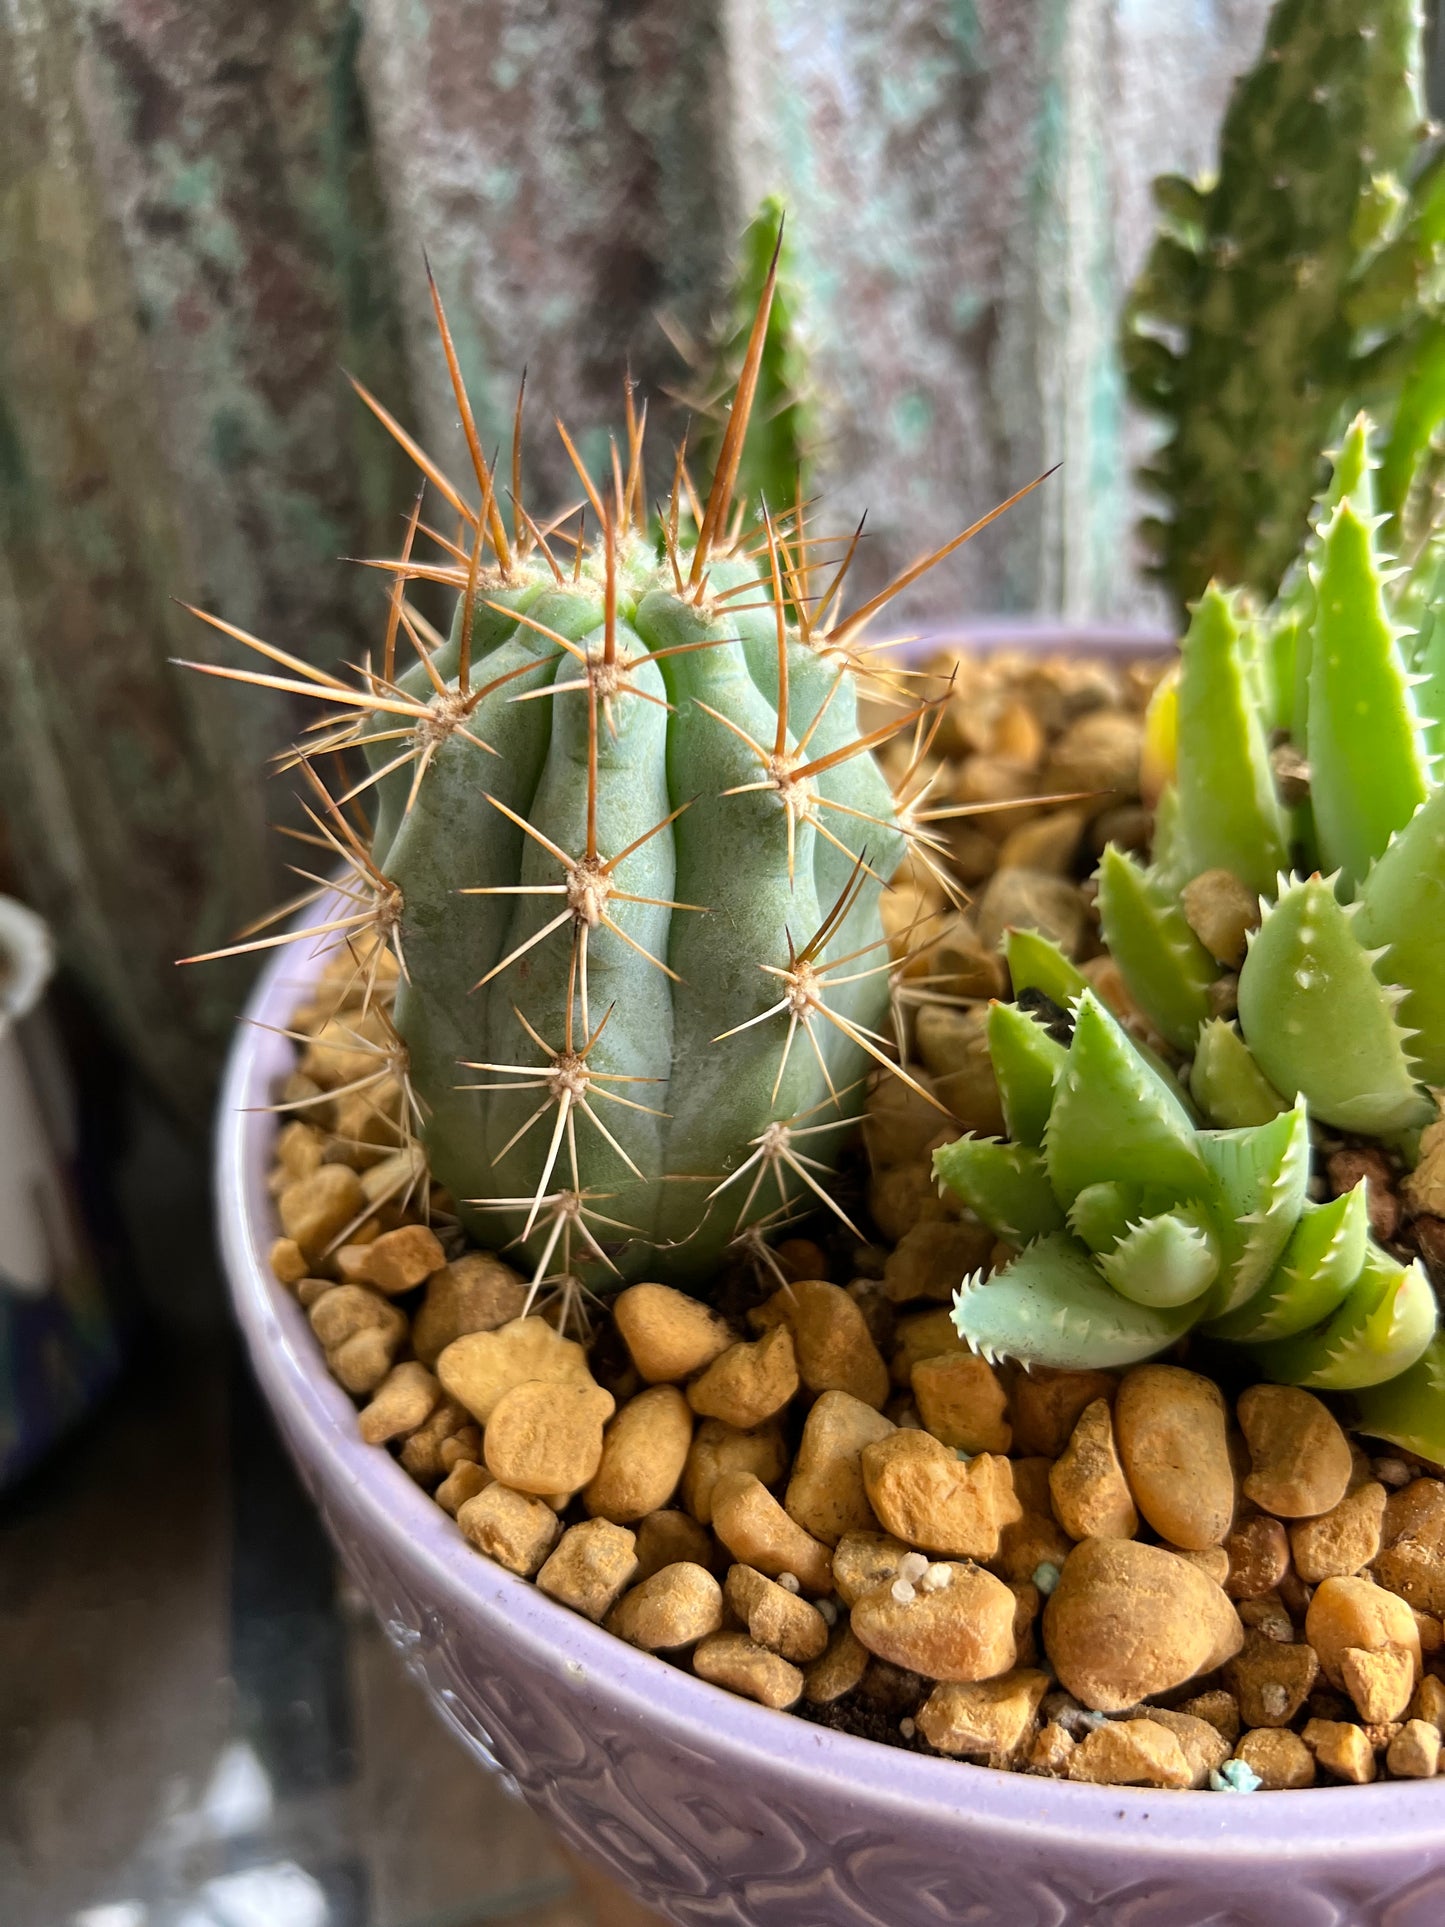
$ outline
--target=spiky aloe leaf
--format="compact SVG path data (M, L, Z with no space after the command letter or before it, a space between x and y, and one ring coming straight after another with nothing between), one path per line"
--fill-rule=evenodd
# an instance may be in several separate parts
M1330 885L1318 877L1290 881L1255 933L1238 982L1240 1026L1263 1073L1286 1097L1304 1095L1314 1116L1339 1128L1381 1135L1427 1121L1434 1110L1415 1082L1391 996L1378 979Z
M1234 1026L1222 1018L1211 1019L1200 1032L1190 1073L1190 1093L1206 1117L1216 1126L1234 1128L1264 1123L1288 1108L1287 1102L1269 1083Z
M1445 789L1438 789L1394 839L1364 881L1352 933L1359 943L1371 949L1388 947L1376 966L1377 974L1407 991L1396 1017L1404 1033L1404 1047L1418 1077L1431 1084L1445 1083Z
M1321 1323L1340 1306L1362 1269L1368 1238L1368 1211L1364 1181L1322 1206L1307 1202L1279 1262L1261 1290L1238 1309L1206 1326L1211 1336L1238 1342L1266 1342L1293 1336Z
M1151 872L1158 886L1177 894L1197 873L1184 831L1177 787L1171 784L1160 795L1155 811Z
M933 1174L1000 1236L1020 1245L1064 1227L1064 1215L1050 1186L1041 1155L1026 1145L968 1135L933 1152Z
M1167 1208L1174 1200L1166 1193L1161 1197L1158 1191L1147 1193L1142 1185L1122 1181L1104 1181L1087 1185L1073 1200L1068 1213L1069 1229L1096 1255L1113 1248L1126 1236L1131 1225L1159 1210Z
M1158 681L1146 709L1140 756L1140 793L1146 803L1156 807L1177 776L1179 668L1174 663Z
M1037 990L1065 1009L1088 988L1087 980L1054 941L1033 930L1009 929L1005 934L1003 950L1015 999L1027 990Z
M1439 781L1445 773L1440 764L1445 755L1445 543L1432 544L1434 569L1419 617L1419 629L1411 650L1410 669L1415 681L1415 703L1421 718L1427 753L1434 759L1433 776Z
M1424 800L1428 789L1425 749L1393 623L1384 601L1384 583L1371 524L1361 518L1348 498L1338 505L1322 532L1309 678L1309 751L1312 808L1322 861L1341 870L1345 887L1352 890Z
M1192 931L1178 903L1152 886L1142 869L1113 844L1105 848L1098 872L1098 904L1105 942L1138 1005L1168 1042L1185 1053L1193 1048L1197 1034L1210 1015L1208 991L1218 974L1218 966Z
M1120 1297L1102 1278L1089 1252L1066 1235L1055 1234L1027 1247L1011 1265L989 1282L969 1279L955 1296L951 1318L962 1339L991 1362L1004 1358L1064 1369L1104 1368L1131 1364L1163 1350L1185 1331L1194 1314L1189 1306L1171 1310L1138 1305Z
M1134 1182L1171 1189L1175 1195L1199 1194L1206 1186L1206 1174L1193 1123L1179 1096L1158 1072L1148 1065L1090 990L1079 997L1068 1061L1058 1083L1045 1137L1044 1153L1054 1191L1067 1208L1087 1185L1116 1179L1122 1171Z
M1293 1109L1261 1125L1242 1129L1199 1133L1199 1146L1217 1188L1215 1218L1220 1227L1223 1261L1219 1285L1210 1308L1213 1316L1223 1315L1254 1295L1277 1262L1303 1209L1310 1175L1310 1142L1306 1108L1298 1102Z
M1364 1265L1339 1309L1322 1328L1251 1349L1257 1363L1272 1380L1321 1389L1354 1389L1383 1383L1408 1370L1419 1359L1436 1331L1437 1307L1430 1285L1418 1263L1400 1264L1375 1246L1367 1246Z
M1438 1464L1445 1461L1445 1337L1437 1336L1410 1368L1392 1381L1359 1390L1357 1395L1358 1429Z
M1068 1050L1049 1035L1040 1024L1016 1005L996 1001L990 1006L986 1022L986 1036L1009 1136L1019 1144L1041 1148L1057 1079L1067 1061Z
M1369 420L1363 413L1355 415L1338 449L1330 452L1331 472L1327 487L1310 512L1308 536L1301 557L1291 568L1276 603L1276 619L1294 628L1292 701L1286 721L1293 745L1304 754L1308 749L1309 690L1316 608L1315 584L1322 562L1322 533L1342 501L1349 500L1363 523L1371 524L1375 516L1375 503ZM1309 819L1308 806L1300 814Z
M1220 1270L1219 1240L1202 1208L1185 1204L1174 1211L1147 1218L1134 1225L1111 1251L1103 1253L1097 1262L1113 1289L1132 1303L1165 1309L1191 1305L1212 1286Z
M1211 585L1197 603L1181 648L1178 720L1178 791L1182 840L1195 874L1210 868L1226 868L1260 894L1268 890L1286 860L1286 826L1276 792L1235 600Z

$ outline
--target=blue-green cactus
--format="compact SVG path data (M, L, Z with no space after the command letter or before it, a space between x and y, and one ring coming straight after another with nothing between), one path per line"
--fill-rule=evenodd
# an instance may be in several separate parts
M1190 1090L1215 1124L1248 1122L1302 1094L1316 1120L1350 1132L1387 1138L1430 1121L1435 1106L1423 1086L1445 1082L1445 798L1431 741L1445 714L1433 630L1420 641L1404 624L1401 607L1411 582L1380 554L1367 423L1360 417L1346 436L1304 557L1273 609L1252 618L1236 598L1211 587L1197 605L1183 643L1177 685L1151 722L1150 755L1167 784L1159 806L1168 826L1147 872L1120 850L1106 850L1099 873L1103 935L1137 1004L1172 1046L1195 1059ZM1237 1031L1218 1018L1213 1003L1223 971L1190 924L1190 886L1207 873L1248 887L1262 902L1237 975ZM1271 729L1298 751L1295 793L1287 803L1275 790ZM1290 674L1271 675L1280 633L1288 633Z
M540 1278L557 1272L599 1284L640 1273L710 1282L730 1241L823 1196L874 1063L897 1067L885 1030L892 967L878 901L908 844L927 835L902 822L872 748L926 715L928 703L870 729L858 721L859 630L898 588L960 545L968 530L847 617L838 608L851 550L807 540L799 505L775 521L764 502L752 522L734 511L748 422L765 370L778 255L773 247L701 521L686 515L689 487L679 454L670 507L649 530L642 481L642 425L628 393L627 447L600 488L573 453L594 539L542 529L521 505L519 440L514 450L512 527L504 519L438 299L436 312L479 493L470 500L378 409L463 527L435 564L412 559L420 504L393 579L383 652L351 682L308 666L221 624L286 672L216 671L317 697L333 713L295 754L318 796L316 838L347 865L350 907L311 934L393 944L401 973L384 1066L416 1118L432 1176L485 1245L522 1247ZM458 592L450 635L433 633L405 597L417 578ZM315 764L332 751L361 752L368 768L346 797L324 791ZM363 836L347 812L358 803L375 810L375 828ZM403 631L415 650L409 667L396 662Z
M1418 1263L1398 1261L1369 1239L1363 1184L1327 1205L1311 1203L1309 1118L1302 1100L1264 1120L1232 1129L1200 1129L1179 1087L1147 1061L1091 991L1073 1002L1073 1037L1066 1048L1019 1009L995 1005L989 1020L990 1051L1011 1129L1026 1119L1028 1134L1011 1142L966 1136L934 1152L934 1173L1000 1237L1022 1248L1002 1271L964 1281L952 1314L962 1338L986 1357L1061 1368L1120 1367L1157 1354L1191 1330L1247 1348L1261 1373L1284 1382L1333 1390L1380 1388L1375 1404L1388 1414L1393 1381L1411 1387L1436 1330L1436 1299ZM1445 1451L1445 1411L1426 1411L1414 1427Z

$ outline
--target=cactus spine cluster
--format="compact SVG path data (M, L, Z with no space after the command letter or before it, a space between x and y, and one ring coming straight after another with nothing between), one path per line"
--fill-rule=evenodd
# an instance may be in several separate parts
M1302 1102L1261 1124L1223 1131L1198 1127L1178 1086L1149 1064L1090 991L1075 1000L1067 1045L1016 1005L996 1004L990 1010L988 1038L1011 1140L966 1137L935 1152L935 1174L1001 1237L1023 1249L993 1280L968 1279L954 1301L959 1333L984 1356L1066 1368L1124 1366L1165 1349L1197 1325L1207 1336L1249 1346L1256 1364L1269 1377L1317 1388L1343 1390L1380 1385L1416 1365L1436 1331L1435 1295L1417 1262L1402 1263L1370 1240L1363 1182L1326 1205L1309 1201L1310 1131Z
M840 605L857 539L818 533L798 505L781 515L739 497L748 426L768 361L778 260L773 246L705 504L697 501L679 450L669 504L651 520L643 475L644 419L628 390L626 442L599 486L562 432L585 498L582 513L542 527L522 505L519 402L510 527L482 447L439 297L432 295L477 483L471 500L372 402L461 525L456 542L437 534L438 561L416 559L420 501L396 563L382 656L350 680L320 672L219 622L285 673L217 667L214 672L314 696L330 713L294 754L314 791L316 836L347 867L351 910L301 937L344 931L363 957L381 939L392 945L401 977L385 1050L436 1179L480 1242L525 1250L537 1276L603 1283L638 1274L707 1281L730 1242L780 1222L823 1195L874 1064L897 1066L885 1030L892 970L878 899L910 845L932 858L935 838L911 783L896 804L871 751L902 728L923 727L930 705L908 706L859 648L861 629L894 593L969 537L969 529L848 615ZM449 635L431 630L406 593L414 581L438 582L458 595ZM334 750L364 756L366 772L342 797L324 788L316 765ZM871 682L886 705L876 727L859 721L859 691ZM348 815L359 803L375 813L363 834Z
M1300 542L1317 478L1318 452L1361 404L1389 415L1396 431L1387 465L1387 508L1397 510L1412 462L1440 421L1442 168L1420 148L1422 24L1418 0L1275 0L1260 60L1236 84L1221 130L1217 174L1205 184L1167 176L1154 183L1163 223L1125 312L1121 346L1132 391L1165 424L1166 440L1143 477L1163 498L1164 515L1143 525L1158 575L1182 605L1198 596L1212 576L1272 596Z

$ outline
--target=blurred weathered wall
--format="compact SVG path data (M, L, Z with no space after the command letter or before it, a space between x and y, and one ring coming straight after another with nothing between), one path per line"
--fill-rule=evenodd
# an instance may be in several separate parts
M560 411L592 448L615 422L624 363L655 393L684 377L655 316L706 326L746 213L771 188L787 199L821 405L822 478L843 523L870 506L868 570L878 577L1056 460L1060 476L965 555L905 617L924 622L1004 609L1147 617L1130 558L1139 429L1127 420L1112 342L1120 295L1147 242L1151 175L1207 162L1230 75L1254 55L1263 0L652 0L13 0L0 16L0 796L28 894L56 920L68 957L145 1070L183 1106L201 1106L236 1002L234 973L173 970L174 956L223 941L276 887L263 761L295 723L285 704L175 673L167 658L225 650L170 599L194 600L319 662L354 652L373 630L378 585L336 559L394 544L407 479L337 372L345 363L441 451L455 454L453 411L425 312L424 248L446 293L485 432L503 434L524 362L534 403L528 460L539 493L567 489L550 415Z

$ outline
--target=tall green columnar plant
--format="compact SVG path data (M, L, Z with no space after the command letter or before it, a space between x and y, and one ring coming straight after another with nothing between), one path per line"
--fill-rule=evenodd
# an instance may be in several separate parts
M266 671L213 671L314 696L326 717L294 753L311 784L321 857L344 865L343 906L301 937L346 935L366 971L389 944L400 973L393 1028L373 1025L369 1043L403 1094L435 1177L483 1244L524 1248L538 1275L711 1277L728 1242L810 1199L836 1164L874 1062L892 1063L884 1029L892 970L878 899L910 843L935 846L910 790L896 801L871 751L924 716L927 703L867 729L858 720L859 684L874 674L858 640L896 591L967 540L969 529L851 614L840 608L854 545L814 534L799 507L736 509L749 422L762 392L776 282L776 247L761 289L710 489L694 526L682 452L657 522L643 481L643 423L628 392L627 437L599 485L567 442L586 504L580 516L544 525L525 508L517 441L507 517L480 442L439 299L435 310L476 475L474 495L453 484L374 402L371 406L411 452L461 535L435 535L436 559L416 559L420 501L399 562L381 654L349 677L324 674L220 623L270 661ZM458 596L449 635L433 632L406 597L414 581L440 583ZM366 770L340 795L320 777L334 751L365 757Z
M753 318L771 275L773 292L757 380L757 389L750 427L737 478L737 495L754 506L765 501L777 512L808 491L806 478L812 455L813 426L806 352L799 331L801 296L793 281L781 199L773 194L763 199L744 233L725 318L712 359L710 395L701 398L695 434L699 464L705 474L714 469L721 455L727 420L726 402L745 360Z
M1217 173L1206 183L1165 176L1154 184L1163 222L1125 311L1122 346L1130 386L1137 400L1160 417L1166 438L1143 477L1162 497L1162 513L1144 525L1157 573L1182 607L1216 578L1271 598L1299 545L1318 478L1318 454L1359 406L1371 406L1393 431L1384 478L1387 509L1398 512L1415 459L1445 415L1445 341L1440 316L1443 169L1421 146L1422 24L1418 0L1275 0L1260 60L1235 85L1221 131Z

